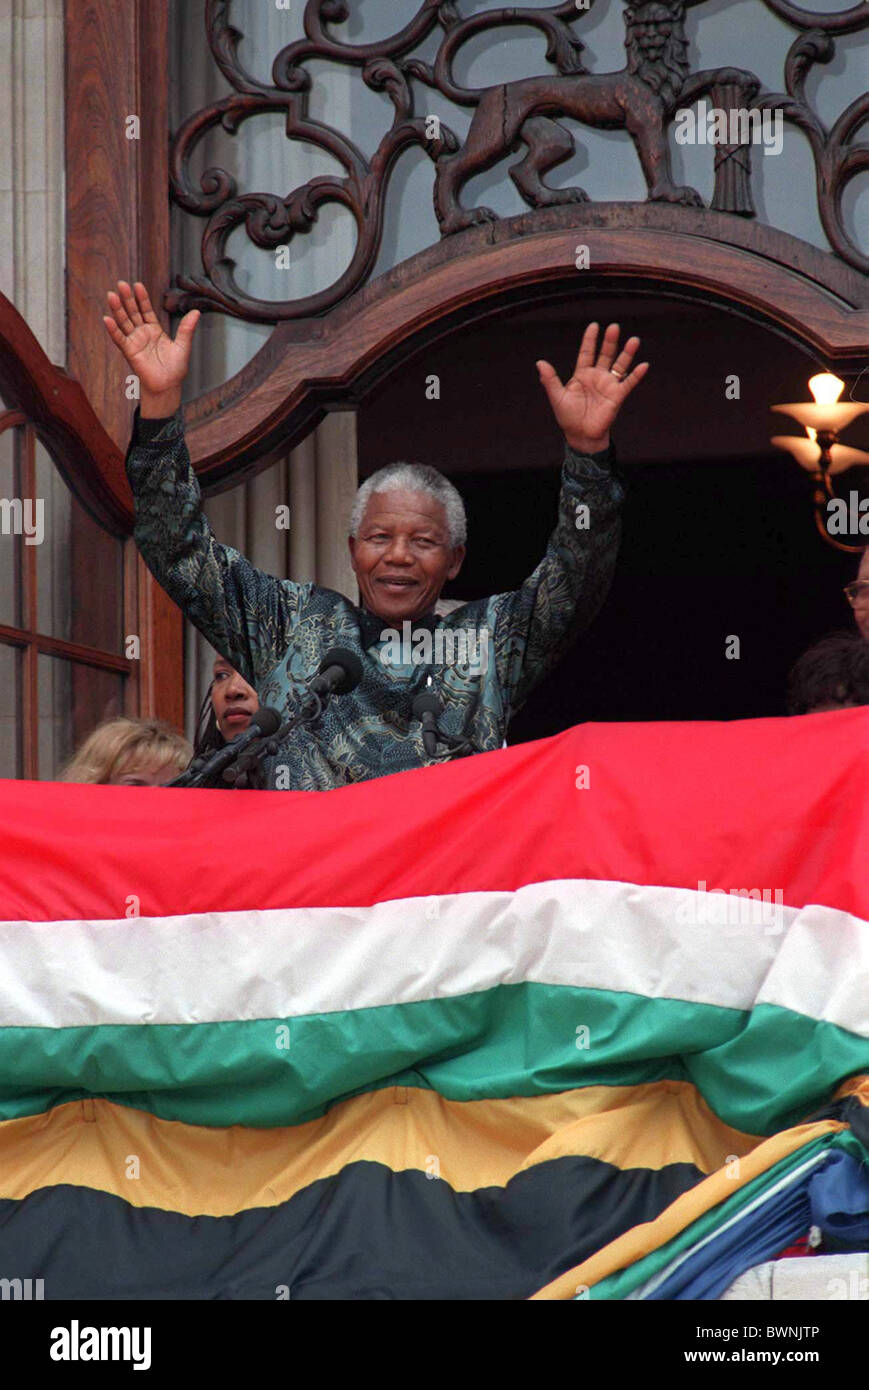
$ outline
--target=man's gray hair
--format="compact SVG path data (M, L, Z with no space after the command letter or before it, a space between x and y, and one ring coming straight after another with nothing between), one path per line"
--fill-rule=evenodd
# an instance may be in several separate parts
M370 497L375 493L404 490L426 493L444 506L450 546L454 547L465 544L467 536L467 523L464 502L459 492L447 478L434 467L415 463L395 462L380 469L365 481L357 491L351 515L350 535L357 536Z

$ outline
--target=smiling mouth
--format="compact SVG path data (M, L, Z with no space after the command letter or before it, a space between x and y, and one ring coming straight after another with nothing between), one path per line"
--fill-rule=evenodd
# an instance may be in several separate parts
M382 585L392 588L403 588L416 587L418 581L409 579L387 578L383 578L377 581Z

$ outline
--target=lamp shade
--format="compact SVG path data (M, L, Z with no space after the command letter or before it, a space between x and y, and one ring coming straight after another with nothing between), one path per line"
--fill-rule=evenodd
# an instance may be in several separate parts
M812 473L818 472L820 465L820 446L812 440L801 436L774 436L770 441L774 446L790 453L803 469ZM831 449L830 475L840 473L859 464L869 464L869 453L864 451L839 444L834 444Z
M771 406L770 410L788 415L805 427L812 427L817 430L829 430L838 433L845 429L854 419L869 410L869 403L853 402L819 404L814 402L799 402Z

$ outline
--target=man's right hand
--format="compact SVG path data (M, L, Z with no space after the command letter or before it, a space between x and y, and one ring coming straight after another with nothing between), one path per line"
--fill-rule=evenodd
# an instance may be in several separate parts
M144 418L164 418L174 414L181 404L181 386L188 369L193 338L200 315L199 310L191 310L181 319L174 342L161 326L153 309L145 286L139 281L132 287L126 282L118 281L118 293L110 290L107 295L111 314L103 317L109 336L125 357L140 383L140 415Z

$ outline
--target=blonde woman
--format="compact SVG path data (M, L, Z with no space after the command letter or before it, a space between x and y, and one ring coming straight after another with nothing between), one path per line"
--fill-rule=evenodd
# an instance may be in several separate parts
M63 771L61 780L69 782L133 786L165 786L184 770L192 758L193 750L187 740L167 724L157 721L120 717L101 724L88 736Z

